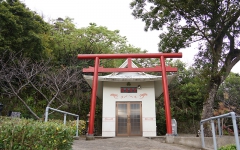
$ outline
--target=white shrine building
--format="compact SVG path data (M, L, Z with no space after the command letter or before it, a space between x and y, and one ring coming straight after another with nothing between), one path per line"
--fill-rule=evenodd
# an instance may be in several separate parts
M155 99L159 97L163 93L162 86L162 76L158 76L152 75L142 72L114 72L109 75L103 76L98 76L97 97L103 100L102 117L102 137L130 136L135 136L152 137L156 136L156 120ZM92 86L93 76L84 75L85 80L87 81L90 86ZM168 85L175 76L176 75L167 75ZM126 60L119 68L126 68L129 61ZM133 69L138 67L131 61Z

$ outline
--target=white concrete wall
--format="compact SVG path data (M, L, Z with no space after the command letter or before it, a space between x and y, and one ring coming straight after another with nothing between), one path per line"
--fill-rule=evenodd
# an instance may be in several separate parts
M156 136L156 124L155 103L154 82L140 82L142 83L134 82L130 82L131 84L130 88L131 87L136 87L141 84L141 89L138 89L137 93L121 93L120 91L120 87L127 87L127 82L104 82L103 85L103 104L102 125L102 136L105 137L115 137L116 135L116 102L119 101L141 101L142 103L142 136L150 137L155 136Z

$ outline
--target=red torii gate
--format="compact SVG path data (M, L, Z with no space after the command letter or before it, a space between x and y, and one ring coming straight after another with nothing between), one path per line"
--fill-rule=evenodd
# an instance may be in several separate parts
M83 72L92 72L94 73L92 86L92 91L90 108L89 127L88 136L94 136L93 132L94 130L95 106L96 108L96 98L98 83L98 73L101 72L162 72L162 82L164 97L165 113L166 119L167 135L172 135L171 118L169 96L167 78L166 72L177 72L177 68L173 67L166 66L165 63L165 58L182 58L182 53L142 53L140 54L78 54L78 59L95 59L95 63L94 67L84 68L83 67ZM160 66L153 67L147 68L132 68L131 58L160 58ZM128 58L128 67L126 68L104 68L99 66L99 60L102 59L125 59L123 58Z

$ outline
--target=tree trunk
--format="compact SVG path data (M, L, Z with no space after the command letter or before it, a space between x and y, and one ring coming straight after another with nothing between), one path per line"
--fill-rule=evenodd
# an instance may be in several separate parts
M208 97L204 103L203 104L202 119L206 119L212 117L213 117L213 111L214 101L219 85L215 83L214 82L211 86L210 84L210 88L209 92ZM211 137L212 135L211 126L210 122L206 122L202 125L204 125L204 135L208 137Z

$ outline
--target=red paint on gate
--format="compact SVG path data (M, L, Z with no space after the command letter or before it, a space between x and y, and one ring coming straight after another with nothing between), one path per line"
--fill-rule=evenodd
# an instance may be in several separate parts
M164 97L165 112L166 120L167 134L170 135L172 134L171 119L170 105L169 98L168 85L167 80L167 76L166 72L177 72L177 68L166 66L165 65L165 58L182 58L182 53L147 53L145 54L78 54L78 59L95 59L95 65L93 69L93 67L85 68L84 67L83 72L93 72L94 74L92 86L91 105L90 109L89 128L88 135L93 136L94 124L96 102L96 100L98 77L98 73L101 72L162 72L162 82ZM153 67L147 68L133 68L132 66L131 59L134 58L159 58L160 60L160 66ZM128 61L128 68L107 68L99 67L99 60L102 59L122 59L127 57Z

